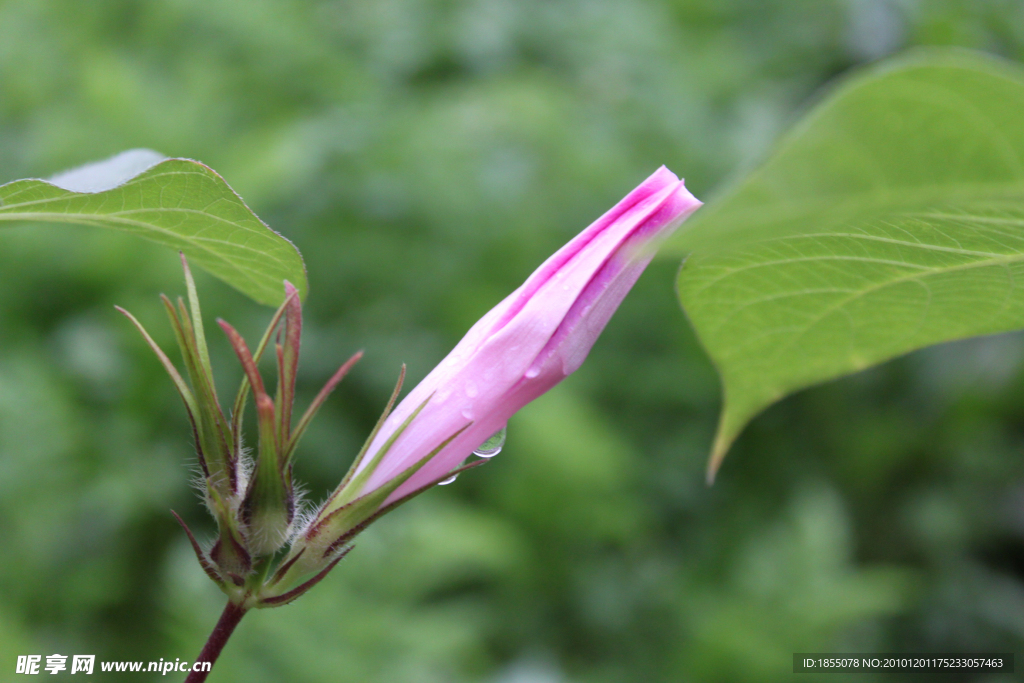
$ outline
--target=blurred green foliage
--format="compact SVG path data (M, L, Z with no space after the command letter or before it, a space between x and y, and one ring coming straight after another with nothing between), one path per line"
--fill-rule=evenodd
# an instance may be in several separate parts
M311 279L300 386L307 402L337 364L359 347L368 355L331 399L300 449L297 470L315 501L335 485L375 419L403 361L416 382L470 326L549 254L664 162L701 198L756 161L826 82L851 67L918 44L961 45L1024 58L1024 6L1013 0L522 0L333 2L192 0L0 1L0 172L3 180L42 175L137 146L201 160L219 171L261 217L302 249ZM1011 335L932 349L788 399L753 421L711 490L702 481L719 401L718 379L678 309L671 284L678 264L665 259L651 266L578 373L512 420L503 455L384 518L329 578L295 606L248 615L210 681L490 681L508 683L789 680L793 651L1011 651L1024 642L1024 339ZM0 231L0 668L12 673L16 654L93 653L103 659L194 658L224 601L200 570L168 509L175 508L200 532L212 530L187 483L194 460L182 407L158 364L112 305L129 307L166 347L173 343L156 295L184 290L174 253L129 237L81 228L26 225ZM205 308L254 338L271 313L209 277L199 278ZM226 341L210 350L225 382L238 380Z

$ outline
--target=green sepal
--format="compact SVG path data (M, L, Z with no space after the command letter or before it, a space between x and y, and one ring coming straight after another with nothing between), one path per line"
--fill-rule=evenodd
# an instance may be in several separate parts
M201 360L192 318L179 297L178 310L166 295L160 295L179 345L194 394L197 407L197 416L200 447L204 454L209 470L209 479L223 496L233 496L237 491L236 457L234 451L234 441L218 402L211 374L207 372Z
M218 319L218 323L225 332L244 370L255 397L259 431L258 454L255 472L245 494L241 509L242 518L247 528L250 550L257 558L272 555L286 542L294 513L294 499L289 468L285 467L280 457L277 412L274 403L266 393L265 386L254 359L243 339L233 327L225 321Z
M354 546L350 545L339 551L329 564L313 577L295 588L280 594L269 596L260 596L255 603L256 608L278 607L289 603L300 597L323 579L351 550Z
M398 379L391 395L385 408L377 422L350 466L350 467L342 481L336 489L335 493L344 489L354 476L360 464L368 451L370 446L380 431L385 421L390 414L399 395L404 382L406 371L406 366L404 363L401 367Z
M235 516L227 504L214 487L208 486L208 498L211 510L218 524L219 532L218 539L210 551L209 556L221 571L237 585L242 585L245 576L251 571L252 561Z
M210 379L210 385L212 389L212 366L210 360L196 287L184 253L180 253L184 274L194 336L198 362L204 376Z
M278 383L277 387L279 428L278 433L278 451L286 455L291 433L292 412L295 396L295 388L301 343L302 321L302 308L296 288L286 280L284 284L286 296L286 312L284 330L284 343L278 347Z
M231 431L235 444L240 444L242 439L241 432L246 402L250 387L248 376L244 373L233 405L231 421ZM278 308L255 351L252 355L255 362L259 362L271 337L273 332L284 314L291 298L298 297L297 293L287 296L285 302Z
M372 521L395 506L382 507L388 497L418 471L438 453L468 428L472 422L461 428L415 463L378 488L364 495L329 509L326 504L301 538L294 543L282 566L268 585L274 586L280 583L285 587L320 569L325 562L329 562L359 533ZM399 435L428 401L429 397L398 429ZM261 594L261 598L283 594L275 589L265 595ZM390 447L391 438L382 451Z
M226 583L214 564L201 547L190 529L181 517L172 509L171 513L182 527L188 538L201 567L210 579L223 589L226 589Z
M326 514L355 500L360 494L365 485L396 441L425 407L433 396L432 393L416 408L385 442L363 469L346 478L324 505L321 514Z
M250 550L257 558L271 555L281 548L287 541L294 513L295 504L289 470L281 466L278 452L274 421L274 404L266 394L258 394L256 399L259 425L259 453L255 472L246 492L241 509L242 518L247 528Z
M197 416L198 410L195 398L188 386L168 357L136 318L126 310L119 306L115 306L116 310L125 315L138 330L155 354L174 384L185 405L187 414L191 425L197 450L197 457L205 477L209 477L210 473L206 460Z

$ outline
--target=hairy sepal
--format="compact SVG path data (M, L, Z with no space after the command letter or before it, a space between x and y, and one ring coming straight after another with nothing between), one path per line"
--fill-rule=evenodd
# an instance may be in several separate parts
M468 423L419 460L381 487L346 502L340 496L329 500L330 506L325 505L294 545L281 567L288 565L285 571L278 571L271 583L276 586L265 594L269 596L279 595L291 585L298 583L302 578L320 570L371 522L383 514L382 507L389 496L467 428ZM395 508L396 503L386 507L385 511ZM357 477L350 483L356 485Z

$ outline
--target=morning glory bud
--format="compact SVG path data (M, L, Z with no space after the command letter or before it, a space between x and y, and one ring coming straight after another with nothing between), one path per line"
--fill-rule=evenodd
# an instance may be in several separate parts
M267 605L294 599L325 574L348 548L348 542L372 520L425 489L450 479L471 455L503 429L511 415L552 388L580 366L610 318L652 258L659 243L701 205L672 172L663 167L541 265L524 284L476 323L450 354L379 423L345 479L297 537L288 556L271 583L280 587L264 593ZM313 572L321 573L299 588L289 588Z

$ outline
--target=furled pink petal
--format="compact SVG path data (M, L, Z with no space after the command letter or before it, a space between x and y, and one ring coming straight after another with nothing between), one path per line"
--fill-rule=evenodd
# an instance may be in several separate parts
M515 412L547 391L578 368L610 318L651 259L658 243L701 205L669 169L662 167L538 268L523 285L477 322L447 357L396 407L373 442L362 467L421 403L429 397L427 405L398 438L369 479L364 492L374 490L420 460L458 430L468 427L391 495L385 505L446 476L505 423Z

